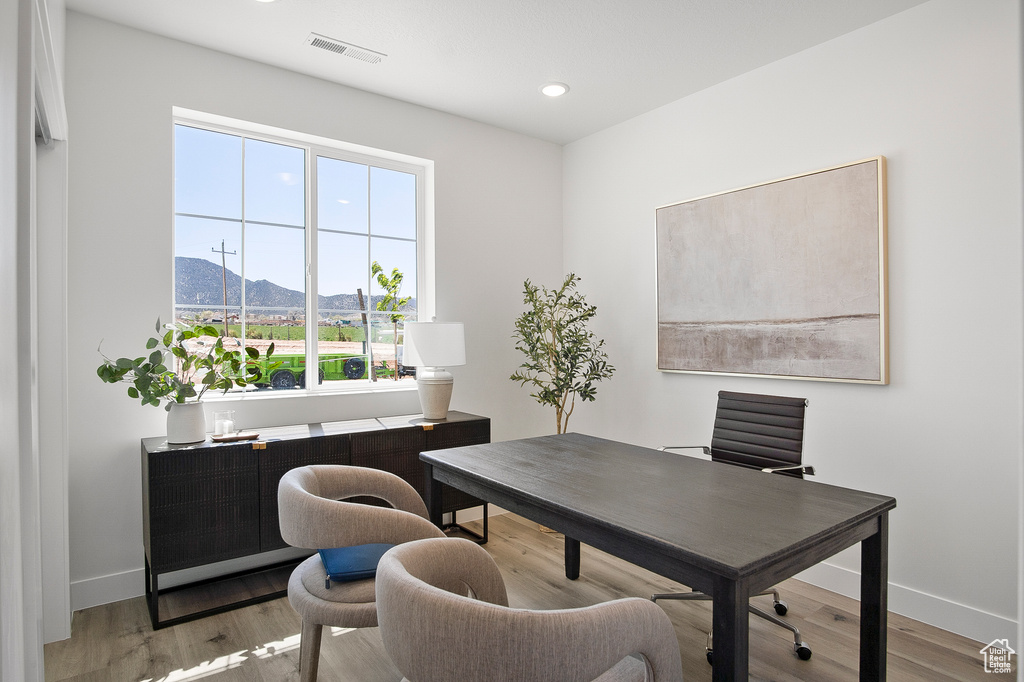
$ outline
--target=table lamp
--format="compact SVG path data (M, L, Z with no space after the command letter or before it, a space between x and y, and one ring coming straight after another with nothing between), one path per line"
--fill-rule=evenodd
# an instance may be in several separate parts
M416 378L421 408L425 419L434 421L446 419L453 386L453 376L443 368L465 364L464 324L435 322L433 317L431 322L409 322L404 325L404 342L403 361L405 365L417 367Z

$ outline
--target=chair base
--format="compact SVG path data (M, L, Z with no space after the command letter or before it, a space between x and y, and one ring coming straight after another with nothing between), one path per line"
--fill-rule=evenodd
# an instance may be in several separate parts
M794 653L802 660L810 660L812 653L808 644L802 640L799 629L794 625L748 602L748 612L790 631L794 637ZM693 591L685 593L662 593L652 595L651 600L657 603L658 599L688 601L709 601L713 598L701 592ZM778 591L773 588L754 596L773 595L773 606L779 615L785 615L788 609L787 604L781 600ZM708 660L711 664L712 656L711 632L709 632L706 648Z

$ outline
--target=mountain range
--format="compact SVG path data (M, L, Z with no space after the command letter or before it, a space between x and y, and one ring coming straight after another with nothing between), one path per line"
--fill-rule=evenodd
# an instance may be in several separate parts
M227 302L228 306L238 306L241 299L241 277L230 270L222 271L221 267L205 259L175 256L175 302L179 305L195 305L214 308L224 305L224 286L226 278ZM286 288L264 279L254 281L245 279L246 305L251 306L294 309L305 307L305 293ZM359 311L358 295L354 292L349 294L318 295L318 307L320 311L335 310ZM367 310L374 310L375 305L383 296L372 296L367 303ZM413 298L402 310L415 309L416 302Z

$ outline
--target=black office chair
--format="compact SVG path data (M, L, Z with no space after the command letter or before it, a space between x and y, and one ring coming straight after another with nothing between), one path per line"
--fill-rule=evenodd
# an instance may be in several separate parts
M802 444L806 399L720 391L711 446L663 446L660 450L699 448L714 461L797 477L814 474L814 467L802 465ZM793 632L794 638L794 650L801 660L808 660L813 652L803 640L797 627L750 603L749 612ZM685 593L652 594L652 601L663 599L686 600L710 600L711 596L695 591ZM772 595L774 611L779 615L785 615L788 608L776 589L772 588L756 596ZM712 641L709 632L707 648L707 662L712 663Z

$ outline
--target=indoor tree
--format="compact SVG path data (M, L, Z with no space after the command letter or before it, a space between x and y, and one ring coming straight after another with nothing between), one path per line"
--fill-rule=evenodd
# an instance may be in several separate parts
M529 308L516 319L514 337L517 349L526 355L526 360L509 379L536 389L531 394L540 404L554 406L556 414L557 433L564 433L578 398L585 401L595 401L596 382L612 376L616 369L607 362L607 354L603 351L604 340L598 340L587 327L588 321L596 315L597 307L587 303L583 294L577 291L579 277L569 272L560 288L552 290L534 285L528 279L524 283L524 302Z

